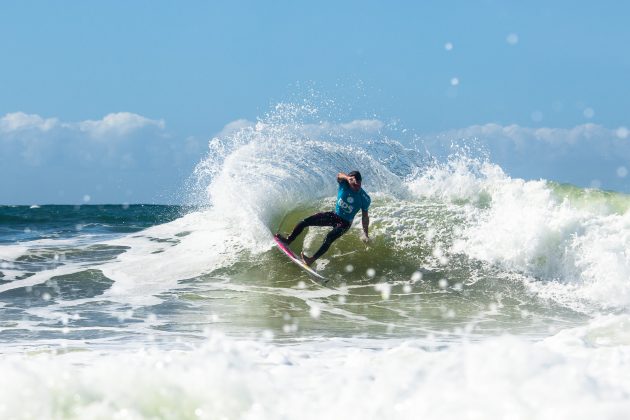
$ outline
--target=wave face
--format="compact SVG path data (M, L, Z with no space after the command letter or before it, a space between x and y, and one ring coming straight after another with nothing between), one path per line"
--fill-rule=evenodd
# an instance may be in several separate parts
M592 418L594 406L604 418L617 418L628 411L629 377L614 373L628 371L628 308L630 304L630 197L623 194L578 188L545 180L528 181L512 178L482 154L455 147L447 160L432 159L418 143L401 144L383 124L370 120L341 123L324 123L310 106L282 105L257 123L237 122L209 142L209 154L197 165L189 185L190 206L70 206L0 207L0 362L6 383L19 384L38 402L25 417L109 418L212 417L278 418L300 416L308 406L313 413L341 413L345 417L460 418L474 412L481 417L506 417L510 406L521 417L545 418L544 406L574 418ZM360 220L317 262L316 269L331 279L328 287L320 287L274 247L272 233L287 232L306 215L333 209L338 171L361 170L364 188L373 198L370 209L372 242L368 248L359 240ZM315 252L328 230L324 228L310 228L291 247ZM0 412L16 418L26 394L5 393L0 398ZM366 388L379 397L355 411L347 411L347 402L363 395ZM334 394L311 391L335 384ZM125 375L114 374L119 363L123 363ZM277 395L286 391L287 399L278 404Z
M578 311L622 308L630 304L630 262L626 256L629 234L627 214L630 198L623 194L576 188L543 180L535 181L512 179L480 153L471 153L468 149L455 148L446 163L438 163L415 147L404 146L387 136L383 127L369 121L351 124L302 123L311 108L281 107L265 120L241 127L211 141L209 156L196 167L196 185L204 190L203 202L241 227L242 235L250 235L248 251L257 252L267 250L269 233L281 228L288 231L295 222L310 212L331 209L336 189L334 177L337 172L360 169L364 176L364 187L375 199L371 211L376 242L371 249L358 251L361 268L371 265L388 268L382 280L407 281L418 270L459 271L469 284L481 276L516 279L536 294ZM359 248L351 238L343 238L336 246L342 255ZM407 266L416 269L405 276L391 274L398 268ZM307 236L307 243L314 246L322 237Z

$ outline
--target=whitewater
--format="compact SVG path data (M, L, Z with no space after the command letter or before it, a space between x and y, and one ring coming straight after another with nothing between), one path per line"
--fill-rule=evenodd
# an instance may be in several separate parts
M282 106L255 123L239 123L209 141L208 155L197 165L186 188L187 205L1 206L0 216L0 418L141 419L149 418L344 419L627 419L630 408L630 196L541 180L515 179L481 153L454 146L447 159L433 158L419 142L405 143L382 131L378 122L367 120L345 124L325 122L309 108ZM360 242L360 220L314 266L331 281L329 287L319 286L274 247L273 233L289 231L304 216L333 209L337 174L357 169L363 174L363 187L372 197L369 247ZM328 230L313 227L291 246L314 252Z

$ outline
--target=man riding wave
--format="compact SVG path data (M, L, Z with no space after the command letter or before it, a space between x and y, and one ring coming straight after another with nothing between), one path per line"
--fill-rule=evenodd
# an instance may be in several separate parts
M369 242L368 230L369 226L369 219L368 210L372 198L361 188L362 177L359 171L353 171L347 174L341 172L337 175L338 189L335 211L317 213L304 219L297 224L290 235L286 237L277 234L276 238L288 244L292 243L302 232L308 226L329 226L334 227L327 235L322 245L312 257L308 257L302 251L301 256L305 264L310 266L328 250L331 244L349 230L355 215L361 210L362 214L362 225L364 235L362 239L365 243Z

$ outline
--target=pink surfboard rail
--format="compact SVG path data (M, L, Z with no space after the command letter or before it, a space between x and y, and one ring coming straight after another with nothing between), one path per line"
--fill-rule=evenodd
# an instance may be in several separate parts
M327 281L327 279L305 264L300 257L295 254L288 246L288 245L280 240L274 236L274 240L281 251L285 254L295 263L311 275L325 282Z

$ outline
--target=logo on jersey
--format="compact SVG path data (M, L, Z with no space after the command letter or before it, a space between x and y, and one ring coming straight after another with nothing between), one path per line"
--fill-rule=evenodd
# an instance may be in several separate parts
M353 197L349 196L347 199L347 202L351 204L355 201L354 200Z
M339 207L348 213L352 213L352 212L354 208L353 206L347 203L341 198L339 198L338 203Z

